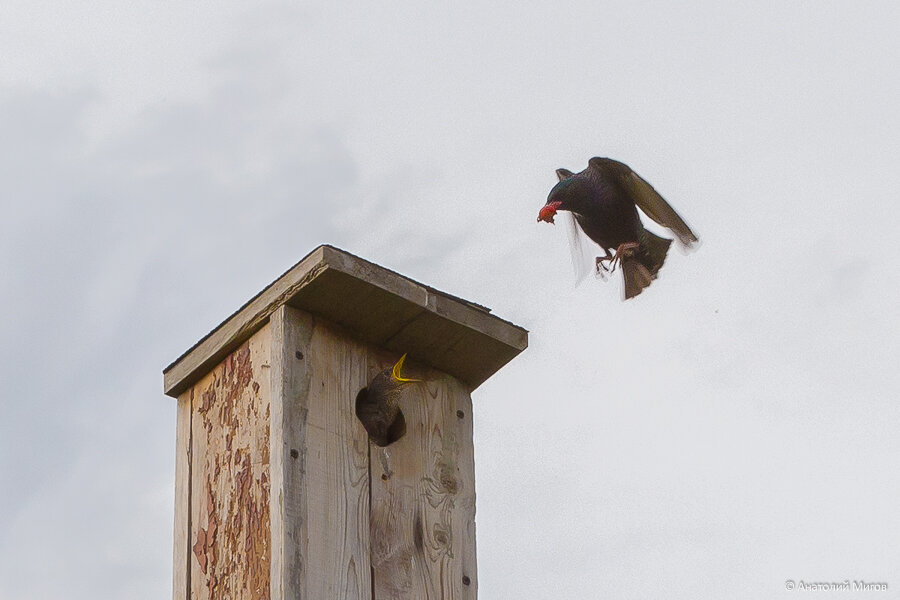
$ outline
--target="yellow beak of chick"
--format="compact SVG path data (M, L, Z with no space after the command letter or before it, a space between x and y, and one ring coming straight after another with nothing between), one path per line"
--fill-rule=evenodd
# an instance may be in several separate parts
M401 372L403 365L407 355L405 352L393 367L391 373L393 379L399 382L417 382L422 380L416 379L406 378L402 377Z

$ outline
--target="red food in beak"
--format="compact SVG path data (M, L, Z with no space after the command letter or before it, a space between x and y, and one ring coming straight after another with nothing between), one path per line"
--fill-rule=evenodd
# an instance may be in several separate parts
M554 216L562 202L558 201L554 201L546 204L539 212L537 222L544 221L549 223L554 224Z

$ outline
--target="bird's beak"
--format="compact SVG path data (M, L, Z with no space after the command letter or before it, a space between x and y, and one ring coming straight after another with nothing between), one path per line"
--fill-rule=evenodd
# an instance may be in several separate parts
M402 377L401 372L407 354L405 352L393 367L392 370L392 376L396 381L401 382L414 382L421 381L420 379L416 379L406 378Z
M538 222L545 221L554 225L554 216L556 213L558 208L562 203L558 201L550 202L541 208L537 220Z

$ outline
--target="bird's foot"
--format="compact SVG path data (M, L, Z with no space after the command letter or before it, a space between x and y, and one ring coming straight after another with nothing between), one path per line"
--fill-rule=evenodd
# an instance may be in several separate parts
M633 256L635 252L640 246L638 242L621 243L616 250L615 255L611 258L608 272L611 273L615 270L617 264L621 263L622 258L625 257ZM606 254L609 254L608 249Z
M607 273L611 272L609 267L603 263L612 261L614 259L614 255L610 253L609 249L604 248L605 256L601 257L596 257L596 267L598 274L602 271Z
M611 261L613 258L608 249L605 248L606 256L602 257L596 257L595 266L595 276L604 281L608 280L608 276L611 272L610 268L605 263Z

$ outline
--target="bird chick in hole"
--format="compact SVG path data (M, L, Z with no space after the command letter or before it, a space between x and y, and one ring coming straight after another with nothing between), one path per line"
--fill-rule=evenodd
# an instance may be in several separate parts
M373 443L381 447L387 446L401 438L406 432L406 422L399 405L403 389L411 384L422 380L403 377L402 368L407 355L405 353L393 366L378 373L357 395L355 402L355 411Z

